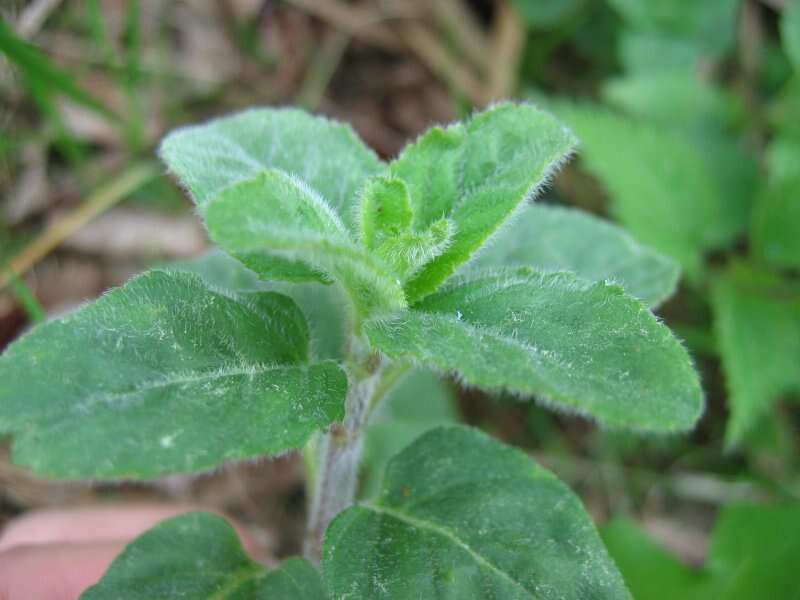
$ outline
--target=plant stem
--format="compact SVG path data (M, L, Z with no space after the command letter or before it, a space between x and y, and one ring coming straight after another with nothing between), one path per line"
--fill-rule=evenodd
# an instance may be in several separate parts
M321 560L324 535L329 524L334 517L352 504L355 496L363 443L363 434L375 391L385 365L373 355L350 369L344 423L335 423L321 439L317 449L318 463L309 513L304 550L305 557L317 565Z

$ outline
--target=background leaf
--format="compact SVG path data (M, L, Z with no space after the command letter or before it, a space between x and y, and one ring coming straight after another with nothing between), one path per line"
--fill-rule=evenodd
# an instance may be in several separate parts
M201 209L224 189L232 184L251 178L263 169L274 168L296 175L319 193L337 213L342 221L353 230L357 193L368 178L383 171L384 167L375 154L365 146L349 126L295 109L262 108L249 110L200 125L179 129L165 138L160 147L160 155Z
M796 1L787 3L783 12L780 24L780 31L782 43L785 51L794 65L796 69L800 69L800 5Z
M800 229L800 141L787 136L777 138L771 142L767 155L769 178L759 196L754 212L751 233L751 240L754 254L770 264L779 268L800 267L800 238L797 234Z
M781 396L792 391L800 393L800 287L775 275L736 263L715 279L711 298L714 311L715 328L727 385L730 391L730 415L726 432L726 441L729 445L740 442L746 434Z
M728 245L747 228L750 217L750 205L754 182L752 164L736 150L710 137L703 141L663 127L626 118L597 107L564 106L556 112L576 131L582 142L580 157L584 166L600 179L609 195L611 213L639 240L678 260L691 278L697 279L702 271L704 251Z
M541 271L570 271L589 281L610 281L618 283L630 294L653 306L662 302L675 291L679 275L679 267L674 261L645 246L639 244L621 228L579 210L541 204L534 204L525 208L496 242L481 252L477 258L468 265L469 272L478 272L482 269L506 266L530 266Z
M102 580L84 593L80 600L105 600L109 598L124 598L128 600L141 600L190 598L224 600L324 600L328 597L319 573L310 563L296 558L288 560L270 572L248 557L242 548L236 531L222 517L200 512L184 514L164 521L134 540L114 561Z
M525 200L531 198L547 178L570 153L575 143L574 137L565 127L548 114L526 104L499 104L464 123L430 130L416 142L406 147L398 159L390 164L391 173L406 182L414 212L414 228L421 232L443 217L450 219L455 227L455 233L448 248L426 265L405 286L410 303L432 292L470 258Z
M149 478L165 473L204 470L227 461L283 452L302 446L311 434L342 417L347 378L333 362L308 364L308 330L301 312L289 298L272 292L235 296L213 291L195 275L153 271L138 277L76 313L40 327L13 344L0 359L0 431L15 434L14 460L40 473L63 478Z
M389 462L379 498L374 503L345 510L329 527L325 541L324 575L333 596L364 599L453 597L465 600L492 598L515 599L630 598L628 592L577 497L567 487L523 453L502 444L477 431L459 427L435 429L423 435Z
M411 357L421 364L457 373L467 384L485 388L503 388L520 395L539 395L554 407L592 416L609 427L656 431L675 431L691 429L703 410L702 391L688 355L666 326L660 324L646 307L614 285L588 282L567 273L544 274L522 269L454 283L399 316L367 324L366 333L372 343L393 358Z
M797 564L800 551L800 510L796 505L774 506L742 505L730 505L722 508L715 525L707 558L704 567L693 569L682 563L651 539L630 520L618 519L600 529L603 539L637 600L670 600L677 598L688 600L705 600L709 598L722 598L734 600L760 600L764 598L800 599L793 569L785 567Z

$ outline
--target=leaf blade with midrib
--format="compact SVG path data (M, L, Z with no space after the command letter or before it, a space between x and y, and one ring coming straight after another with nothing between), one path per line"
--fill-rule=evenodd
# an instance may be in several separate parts
M237 295L215 292L194 274L153 271L133 279L128 284L62 320L43 325L13 344L0 360L0 430L14 435L13 459L39 473L62 478L151 478L167 472L188 472L212 468L226 461L280 453L302 446L315 431L342 417L346 378L334 362L308 363L308 328L297 306L288 297L272 292Z

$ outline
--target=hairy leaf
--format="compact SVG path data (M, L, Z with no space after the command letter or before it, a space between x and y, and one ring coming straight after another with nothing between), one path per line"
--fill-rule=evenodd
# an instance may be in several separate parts
M361 484L363 497L373 497L378 491L383 471L389 459L423 433L433 427L458 422L458 413L454 396L448 385L435 374L426 370L416 369L403 378L380 405L372 418L366 433Z
M792 391L800 393L800 287L771 274L735 263L731 268L716 279L712 291L712 300L717 338L730 397L730 416L726 433L726 441L729 445L739 443L780 397Z
M375 252L400 280L405 281L427 263L444 252L449 245L454 231L453 224L447 219L441 219L432 224L426 231L419 232L412 229L413 216L407 188L401 179L377 178L368 183L362 198L361 209L361 235L364 246L370 251Z
M302 314L290 299L277 293L233 294L214 291L194 274L153 271L140 276L66 318L43 325L10 346L0 360L0 431L15 434L14 461L42 474L64 478L150 478L164 473L206 470L229 460L276 454L302 446L312 433L342 418L346 376L333 362L308 364L308 330Z
M402 180L380 177L372 180L368 183L362 195L360 210L361 237L366 248L371 249L379 248L388 239L397 237L410 230L413 217L407 188Z
M334 209L345 224L352 226L358 192L368 178L383 171L384 167L375 154L365 146L349 126L291 108L263 108L249 110L200 125L177 130L164 139L160 148L161 157L190 193L200 208L230 185L251 178L263 169L274 168L296 175L319 193Z
M213 240L225 250L232 253L249 267L267 278L272 274L269 270L258 272L261 262L253 262L249 257L261 255L302 262L338 280L349 293L358 313L362 315L378 314L405 307L405 299L398 280L390 274L384 264L371 256L352 240L349 233L323 199L297 179L280 171L263 171L253 178L230 186L206 206L205 216L209 232Z
M485 388L504 388L519 395L539 395L558 408L590 415L610 427L655 431L678 431L690 429L703 411L703 398L697 377L685 349L645 306L615 285L588 282L568 273L545 274L521 269L452 284L406 312L389 319L370 322L365 329L371 342L393 358L408 357L439 370L456 372L467 384Z
M300 308L308 322L310 338L310 354L315 360L333 359L342 360L348 322L346 299L341 290L335 286L307 283L268 282L259 279L255 272L245 267L241 262L218 250L212 250L197 258L170 262L166 268L185 271L197 274L214 287L236 293L250 293L260 291L275 291L290 297Z
M269 571L248 557L242 548L236 532L224 519L215 515L200 512L186 514L166 520L137 538L116 558L103 578L81 596L81 600L105 600L111 598L124 598L128 600L166 600L187 598L225 600L324 600L328 599L320 574L309 562L296 558L287 560L274 570Z
M347 509L330 525L325 538L324 575L330 591L335 598L383 599L440 598L517 600L528 599L630 598L621 577L608 556L591 521L575 495L567 487L522 452L502 444L477 431L459 427L435 429L423 435L389 462L379 497L374 503Z
M539 204L535 204L526 208L496 242L480 254L469 266L469 272L478 272L484 268L507 266L530 266L543 271L571 271L583 278L593 281L611 281L619 283L630 294L653 306L662 302L674 292L679 276L679 266L672 260L637 242L621 228L578 210Z
M424 231L442 218L452 220L455 229L452 240L446 250L423 267L405 286L410 301L414 301L434 291L480 248L493 233L528 199L532 197L547 178L572 150L575 140L571 133L551 116L530 105L499 104L466 122L452 125L445 129L433 128L412 145L408 146L390 166L391 173L406 182L414 214L413 224L415 231Z

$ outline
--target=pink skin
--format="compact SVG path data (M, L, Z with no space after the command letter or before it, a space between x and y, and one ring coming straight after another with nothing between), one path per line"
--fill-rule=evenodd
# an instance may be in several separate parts
M147 505L33 511L13 520L0 534L0 600L76 600L85 589L98 581L113 560L133 538L162 520L198 508L193 506ZM234 524L248 552L257 554L256 547L242 529Z

